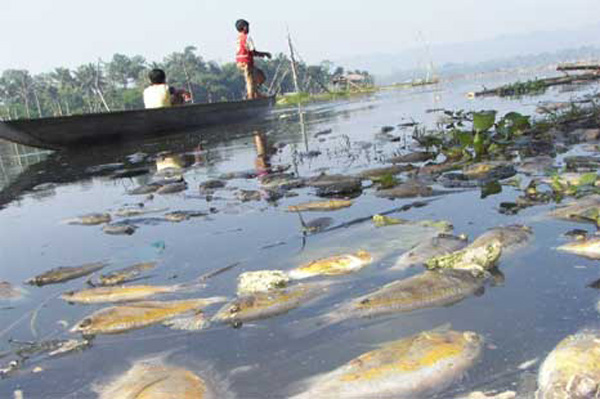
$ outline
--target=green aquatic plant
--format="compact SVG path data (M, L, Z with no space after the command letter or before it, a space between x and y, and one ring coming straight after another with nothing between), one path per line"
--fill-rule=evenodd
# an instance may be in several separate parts
M389 173L388 173L381 176L374 178L373 177L373 181L377 182L380 188L383 189L388 189L396 187L400 182L396 178L393 174Z
M543 81L535 79L524 82L517 82L503 86L495 90L500 97L516 96L528 95L537 94L542 94L547 89L547 85Z

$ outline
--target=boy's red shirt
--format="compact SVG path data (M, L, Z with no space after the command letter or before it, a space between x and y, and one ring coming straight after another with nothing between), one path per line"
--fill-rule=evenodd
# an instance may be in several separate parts
M253 51L249 50L248 45L248 34L243 32L239 34L237 46L236 61L238 64L242 64L253 65L254 61L254 56Z

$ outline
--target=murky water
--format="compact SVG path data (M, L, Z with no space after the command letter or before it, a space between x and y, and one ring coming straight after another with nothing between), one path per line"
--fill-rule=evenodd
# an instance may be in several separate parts
M376 229L369 220L305 237L299 215L285 212L287 206L315 199L313 188L291 190L299 195L267 202L268 192L254 179L231 179L208 200L198 189L200 184L228 172L253 171L262 176L271 168L288 167L303 178L326 173L356 174L368 168L383 166L386 158L404 152L412 130L397 129L391 134L404 137L400 142L386 142L375 138L382 126L418 121L433 126L437 114L425 112L432 108L514 111L533 114L538 101L567 100L575 93L551 91L543 96L518 100L467 100L463 93L482 87L477 83L457 82L436 88L386 92L348 102L309 106L302 115L294 110L276 110L265 120L251 125L112 148L95 148L80 152L49 154L0 143L3 170L0 219L0 279L18 284L53 267L104 261L114 270L137 262L156 260L160 263L145 282L157 285L187 282L206 272L239 261L240 267L211 279L201 292L170 294L169 299L218 295L235 296L236 276L243 271L270 269L290 269L305 261L362 248L377 254L377 262L359 273L338 279L342 282L328 297L280 316L244 325L239 329L215 325L203 332L177 332L158 326L114 336L98 336L89 350L54 359L31 358L22 370L0 381L0 397L9 398L20 388L26 398L94 398L93 387L127 370L133 361L163 354L172 362L224 383L238 398L282 398L288 396L296 382L331 369L383 343L449 323L454 329L476 331L487 339L483 360L457 385L440 397L454 397L456 393L487 387L513 389L525 378L516 366L531 359L542 359L563 337L598 321L594 306L599 294L585 285L600 277L596 262L558 252L553 249L565 241L561 234L580 225L543 218L550 206L529 208L515 217L498 214L499 203L513 200L519 193L507 186L501 194L481 200L479 191L462 191L436 198L426 206L390 214L411 220L436 219L452 221L456 233L467 233L471 238L496 225L520 223L532 226L536 236L525 250L502 258L500 266L506 281L452 306L378 318L351 320L309 334L308 326L313 317L330 311L335 304L361 295L388 282L414 274L421 270L391 273L386 270L397 256L425 237L427 232L401 226ZM67 328L100 306L69 305L55 297L65 291L83 288L85 278L43 288L29 287L23 299L0 303L0 352L13 349L8 339L25 340L72 338ZM176 223L142 225L132 236L109 236L98 226L72 226L60 221L91 212L111 211L144 201L146 207L213 212L209 216ZM147 181L156 169L155 156L164 151L179 155L188 187L185 192L146 199L127 195L127 191ZM335 226L401 207L415 200L387 200L374 197L374 190L367 187L352 207L334 212L302 214L306 220L324 216L333 217ZM121 162L136 168L150 168L150 174L116 179L94 167ZM259 190L261 201L240 202L235 194L238 189ZM126 157L139 151L148 156L134 165ZM52 188L32 193L30 189L43 183L56 183ZM329 129L333 132L314 138L315 134ZM12 358L0 358L0 366ZM484 82L489 88L499 82Z

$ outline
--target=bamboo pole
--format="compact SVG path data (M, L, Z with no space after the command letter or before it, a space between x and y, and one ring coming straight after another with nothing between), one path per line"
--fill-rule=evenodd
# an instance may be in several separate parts
M291 38L291 36L288 29L288 43L290 54L291 62L291 66L293 75L293 79L296 93L300 93L300 89L298 79L298 75L296 62L295 57L294 50Z

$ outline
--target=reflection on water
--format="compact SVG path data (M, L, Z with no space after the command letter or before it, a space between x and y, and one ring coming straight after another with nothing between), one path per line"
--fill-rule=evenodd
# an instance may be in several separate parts
M20 174L24 172L29 166L40 162L46 159L51 152L49 151L31 148L18 144L6 142L0 140L0 190L3 189Z
M485 339L483 357L460 383L450 388L453 393L489 388L508 389L525 382L517 365L546 355L561 339L595 319L594 303L598 294L584 286L598 277L592 261L553 251L561 242L561 234L577 225L543 219L537 215L550 207L532 208L512 217L497 213L500 202L513 200L519 193L512 187L505 187L502 193L481 200L479 191L460 191L415 205L413 200L392 201L375 197L368 181L363 182L363 194L353 200L353 206L334 212L296 215L285 211L288 206L316 200L314 187L295 187L297 179L327 174L357 175L366 169L384 166L384 160L406 151L412 129L397 128L392 133L394 141L375 138L383 126L394 126L415 120L433 127L437 115L425 111L431 108L520 110L532 114L538 101L530 98L517 101L488 99L470 103L462 94L475 88L471 83L458 83L434 92L388 92L355 101L310 106L303 110L276 110L264 122L166 139L79 151L48 153L1 143L2 190L0 194L0 280L17 284L55 267L108 262L107 273L136 263L157 261L159 265L135 284L169 285L190 283L206 272L241 261L241 266L207 280L205 287L168 293L162 300L218 296L235 297L237 275L248 270L288 270L316 259L365 249L375 257L373 263L359 272L336 278L330 294L273 318L253 322L236 329L216 323L202 332L177 331L158 325L120 335L95 337L89 348L53 358L42 350L30 356L21 369L0 382L0 397L11 397L16 389L22 389L26 398L94 398L93 388L125 373L136 360L163 356L168 364L184 367L216 382L242 398L283 398L293 393L297 382L334 369L377 346L449 323L457 331L475 331ZM464 233L473 238L496 225L520 223L534 227L535 239L526 249L502 258L494 284L449 306L363 319L350 319L313 331L318 317L395 280L408 278L422 272L419 268L393 272L387 270L405 250L437 233L435 229L405 225L376 228L370 221L376 213L412 220L449 220L457 234ZM40 288L28 287L22 299L0 302L0 368L14 357L11 338L23 341L76 339L68 328L103 306L70 305L56 298L61 293L86 287L83 279ZM101 226L71 226L61 221L93 212L110 212L113 224L125 220L116 214L120 209L152 211L138 218L138 228L132 236L105 235ZM163 185L185 182L184 190L162 194L155 192L137 196L127 194L140 186ZM326 227L306 233L308 223L321 217ZM203 215L172 221L165 217L169 213ZM561 95L551 91L539 100L554 100ZM206 311L211 316L219 307Z

